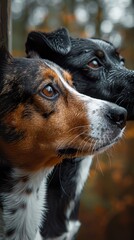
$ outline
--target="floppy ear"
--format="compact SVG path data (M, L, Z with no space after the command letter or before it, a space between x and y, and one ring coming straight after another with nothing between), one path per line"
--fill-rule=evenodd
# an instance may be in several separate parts
M62 55L65 55L69 53L71 49L71 43L69 34L67 30L68 29L62 28L59 29L53 32L48 33L33 31L28 34L27 40L25 45L26 47L26 53L28 54L33 51L37 53L42 57L45 58L45 53L49 52L55 52Z

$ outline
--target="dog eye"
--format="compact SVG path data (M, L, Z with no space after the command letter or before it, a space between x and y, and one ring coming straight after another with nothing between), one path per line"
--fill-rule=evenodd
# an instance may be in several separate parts
M96 69L100 67L101 66L99 62L95 59L92 60L92 61L88 63L88 66L91 68Z
M58 92L56 88L49 84L45 86L41 91L41 95L45 97L50 100L54 100L58 95Z

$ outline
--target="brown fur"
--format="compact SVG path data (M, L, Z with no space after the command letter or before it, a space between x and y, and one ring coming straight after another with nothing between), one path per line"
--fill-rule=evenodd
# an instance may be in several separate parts
M72 145L77 148L78 148L83 140L87 136L84 134L78 138L76 137L84 130L77 126L86 126L86 134L89 130L89 123L86 115L87 113L82 101L79 100L78 97L68 91L63 85L56 73L51 69L46 66L41 66L40 71L42 81L38 88L38 93L32 96L32 103L27 102L25 103L20 103L16 109L5 115L4 120L4 125L10 128L14 128L17 133L23 133L23 137L21 140L8 143L2 139L0 139L0 144L2 151L6 157L11 163L15 167L23 168L28 171L37 171L46 167L50 167L62 161L63 155L61 159L57 152L57 151L60 146L66 147ZM56 103L47 100L38 94L39 91L43 91L43 86L51 82L57 85L60 89L60 96ZM64 72L63 76L70 85L73 85L71 77L68 73ZM45 112L49 112L54 111L49 119L46 119L41 115ZM22 117L26 110L26 106L29 109L31 117ZM88 147L85 152L83 148L83 154L88 154L91 152L87 152ZM81 151L77 151L77 156L81 155ZM88 146L91 150L90 140ZM75 143L73 143L73 139L75 139ZM80 112L82 113L80 116Z

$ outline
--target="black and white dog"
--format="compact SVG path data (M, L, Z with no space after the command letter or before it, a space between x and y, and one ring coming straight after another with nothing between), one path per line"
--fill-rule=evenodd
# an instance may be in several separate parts
M29 33L26 44L26 52L28 57L32 59L36 53L39 57L53 61L72 74L75 87L81 93L97 98L110 101L118 104L128 109L128 120L134 120L134 71L126 69L124 65L124 60L113 45L109 42L99 39L89 39L75 38L71 37L65 28L62 28L50 33L36 32L34 31ZM92 159L92 157L89 158L75 158L72 160L68 159L54 168L53 173L49 176L48 183L48 193L47 197L48 209L47 215L44 217L44 221L42 225L41 232L43 239L70 240L75 239L80 225L78 218L79 202L82 189L87 178Z

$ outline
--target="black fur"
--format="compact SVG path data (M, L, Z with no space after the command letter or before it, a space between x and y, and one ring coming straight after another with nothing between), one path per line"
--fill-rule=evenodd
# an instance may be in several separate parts
M77 176L79 169L80 162L76 163L74 160L74 162L69 159L65 159L60 165L55 167L53 173L49 176L48 183L48 197L47 202L48 206L48 211L46 216L44 216L44 222L41 230L44 237L45 238L51 238L55 237L60 236L65 232L67 231L65 222L68 221L68 220L65 213L71 200L75 198L75 194L77 182L75 180ZM75 221L78 217L79 203L79 198L77 198L75 202L75 207L72 212L70 218L70 219Z
M112 44L103 40L97 39L89 39L73 38L68 35L68 32L66 32L66 42L64 39L64 49L68 52L63 54L57 50L62 43L62 38L57 38L57 45L52 47L48 43L49 40L52 44L52 39L57 37L57 32L52 32L50 40L48 37L49 35L48 33L34 32L29 33L26 44L26 53L30 56L30 51L35 51L41 57L52 61L56 63L65 69L72 73L74 82L77 90L80 92L90 96L110 101L115 102L120 105L127 108L128 112L128 119L133 121L134 117L134 92L133 88L134 84L134 71L129 70L123 65L124 60L119 54L115 48ZM93 60L97 60L99 67L95 69L91 68L89 65ZM64 38L65 36L65 29L59 29L58 33L61 32L61 37L64 30ZM48 39L46 43L46 37ZM67 50L70 49L70 51Z
M109 42L99 39L86 39L70 37L66 29L62 28L52 33L33 32L29 33L26 44L26 52L28 57L32 57L32 54L37 54L42 58L48 59L58 64L65 69L72 73L73 78L76 89L80 92L93 97L114 102L128 109L128 120L134 120L134 71L125 68L123 59L113 45ZM47 199L49 211L45 217L41 230L42 235L44 239L48 238L52 238L60 236L67 231L67 223L71 220L77 220L78 216L79 202L80 196L75 197L76 188L78 183L76 181L80 168L81 160L77 159L71 160L67 160L55 168L48 180L48 195ZM69 203L75 199L75 206L69 219L66 217L65 212L66 208L69 207ZM70 240L75 239L75 236L69 239ZM61 47L65 51L60 51ZM56 37L58 32L58 38ZM64 35L64 41L62 40Z

